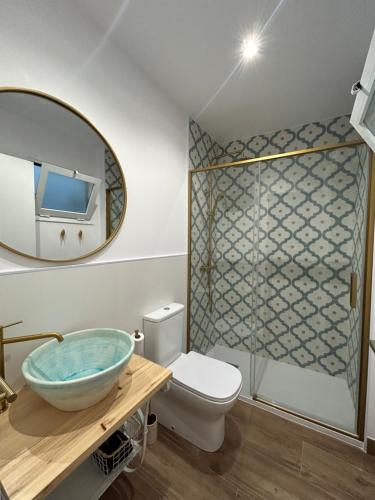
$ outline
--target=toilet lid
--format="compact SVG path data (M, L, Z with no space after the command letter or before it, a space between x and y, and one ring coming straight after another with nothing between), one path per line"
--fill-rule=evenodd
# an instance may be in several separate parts
M195 352L191 351L187 354L183 354L169 366L173 373L173 380L179 384L207 399L223 402L232 399L241 387L242 381L241 371L229 364Z

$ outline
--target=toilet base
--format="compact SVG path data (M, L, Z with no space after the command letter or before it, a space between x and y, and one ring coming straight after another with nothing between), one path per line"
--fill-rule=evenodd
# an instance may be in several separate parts
M234 404L238 396L237 394L231 401L223 403L218 403L205 400L181 387L176 385L172 382L170 386L170 390L166 392L160 392L153 398L151 403L152 411L157 414L159 422L165 427L171 430L191 443L204 451L211 452L217 451L221 446L224 440L225 434L225 415Z

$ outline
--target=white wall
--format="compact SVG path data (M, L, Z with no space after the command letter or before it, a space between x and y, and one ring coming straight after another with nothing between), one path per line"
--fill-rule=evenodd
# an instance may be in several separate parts
M34 255L36 251L35 216L34 181L33 169L29 161L0 153L0 241L20 251Z
M187 270L187 260L185 256L179 256L110 264L42 271L2 276L0 290L0 305L1 321L5 323L17 320L23 320L24 324L5 330L6 336L24 335L42 331L56 331L64 333L80 329L98 327L110 327L122 329L131 332L138 328L142 330L142 315L174 301L186 304ZM39 344L35 341L5 346L7 380L17 388L23 385L20 367L25 356Z
M0 52L0 86L22 86L38 89L56 96L77 108L98 127L114 149L124 170L128 191L128 207L124 227L114 242L92 261L100 262L158 255L186 253L186 238L187 216L186 204L187 188L187 116L155 85L150 81L126 55L111 44L105 34L97 32L80 14L72 2L20 1L14 2L2 2L0 23L1 41ZM0 250L0 272L41 266L30 261L19 258Z
M64 332L94 326L114 326L131 330L141 326L141 315L170 301L185 302L186 294L187 210L188 118L128 57L109 42L105 34L96 32L79 13L73 2L18 1L1 3L0 86L21 86L37 89L56 96L80 110L102 133L114 149L124 170L128 193L128 206L124 225L115 241L95 257L79 265L52 270L39 270L47 265L18 257L0 248L0 324L23 318L24 325L8 331L7 336L52 329ZM10 383L20 384L20 365L24 357L37 344L30 342L7 347L6 369ZM107 263L120 260L130 261L114 264ZM160 258L140 260L149 256ZM184 254L180 257L161 257Z

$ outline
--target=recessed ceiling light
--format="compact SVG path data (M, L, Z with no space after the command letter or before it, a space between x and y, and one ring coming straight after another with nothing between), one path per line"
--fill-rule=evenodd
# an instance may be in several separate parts
M260 45L258 37L254 35L252 35L243 40L242 45L242 49L241 49L243 60L248 61L255 57L259 52Z

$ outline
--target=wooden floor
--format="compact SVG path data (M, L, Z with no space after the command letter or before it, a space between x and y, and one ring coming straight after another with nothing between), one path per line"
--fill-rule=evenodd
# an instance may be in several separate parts
M352 447L252 406L238 402L227 417L225 442L217 453L205 453L165 429L159 427L159 442L148 448L144 465L133 475L122 474L105 493L101 500L206 499L301 499L305 500L334 499L375 499L375 459Z

